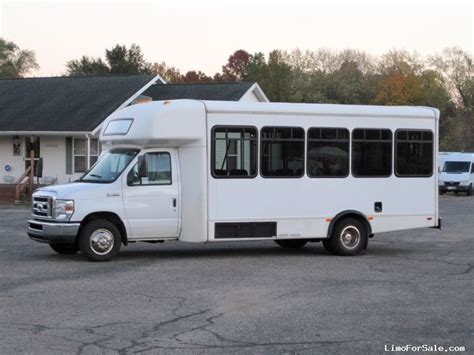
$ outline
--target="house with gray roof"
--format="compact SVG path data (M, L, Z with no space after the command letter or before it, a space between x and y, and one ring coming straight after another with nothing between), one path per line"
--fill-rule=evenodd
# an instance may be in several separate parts
M14 184L31 163L32 154L36 163L42 157L43 165L42 183L62 183L75 180L97 160L100 153L100 146L97 138L103 122L115 111L144 99L151 100L162 100L185 99L239 101L269 101L257 83L167 84L160 76L144 75L121 75L115 76L30 78L0 80L0 184Z

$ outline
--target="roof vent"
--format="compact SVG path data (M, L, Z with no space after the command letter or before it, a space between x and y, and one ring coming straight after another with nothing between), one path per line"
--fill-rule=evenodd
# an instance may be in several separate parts
M139 104L148 103L153 101L152 97L144 95L140 95L132 101L130 105L134 105Z

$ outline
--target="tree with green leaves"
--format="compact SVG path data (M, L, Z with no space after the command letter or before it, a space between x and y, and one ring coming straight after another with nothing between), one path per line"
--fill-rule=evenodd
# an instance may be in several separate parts
M6 40L0 37L0 78L17 78L22 77L34 70L40 68L36 61L34 52L30 50L22 50L14 43Z
M72 60L66 64L68 75L73 76L82 76L101 75L105 75L110 74L110 69L106 63L100 58L95 58L86 56L82 56L80 59Z
M447 48L429 59L432 65L443 79L446 87L452 95L452 103L450 107L451 113L445 120L441 120L440 124L442 133L440 142L442 149L448 150L467 151L474 151L474 69L472 55L457 47Z
M108 74L150 74L153 72L153 68L152 64L146 61L140 47L133 43L128 49L125 45L117 45L112 48L105 51L105 62L100 58L95 58L86 56L82 56L81 58L72 60L66 63L67 74L71 76L107 75Z
M286 61L284 51L275 50L269 53L268 61L265 60L265 56L261 53L256 53L251 59L248 66L247 74L244 78L244 80L258 82L271 101L282 102L288 101L291 91L292 70L290 66Z

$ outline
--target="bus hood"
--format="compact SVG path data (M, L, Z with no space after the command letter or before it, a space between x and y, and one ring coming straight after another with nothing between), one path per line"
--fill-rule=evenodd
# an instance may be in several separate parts
M59 185L54 185L38 188L33 195L38 196L42 195L53 196L57 199L72 199L76 200L95 199L104 198L112 192L117 193L121 192L120 185L116 182L108 184L102 183L91 183L77 182Z
M470 176L469 172L458 173L454 173L442 172L439 175L439 181L440 183L449 182L469 182L470 178Z

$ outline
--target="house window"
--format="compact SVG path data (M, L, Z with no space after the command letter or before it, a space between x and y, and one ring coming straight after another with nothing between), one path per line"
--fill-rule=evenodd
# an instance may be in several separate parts
M264 177L293 178L302 177L304 172L304 132L303 128L297 127L264 127L261 131L261 175Z
M311 177L347 177L349 173L349 130L344 128L309 128L308 133L307 162L307 174Z
M396 175L400 177L428 177L432 176L433 170L433 132L426 130L398 130L396 133L396 152L395 167Z
M352 172L355 177L387 177L391 175L392 167L392 134L391 130L385 129L354 129L352 133Z
M233 126L221 127L214 127L212 133L212 164L211 168L214 178L246 178L255 177L257 173L256 144L257 144L257 129L254 127L231 127Z
M87 142L87 138L74 138L73 151L74 173L81 173L86 171L86 162ZM97 160L99 155L99 144L98 139L92 138L90 141L90 152L89 163L91 167Z

